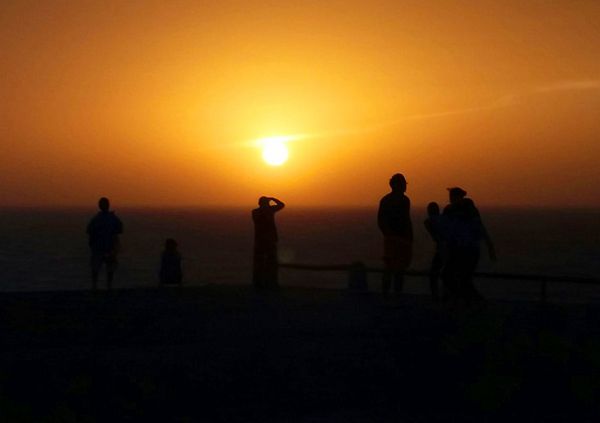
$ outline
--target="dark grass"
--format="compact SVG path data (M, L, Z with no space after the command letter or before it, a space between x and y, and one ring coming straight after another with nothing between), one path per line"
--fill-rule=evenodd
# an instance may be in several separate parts
M105 292L0 293L0 422L47 422L146 421L184 422L203 421L227 422L434 421L595 421L600 409L600 305L566 305L519 302L493 302L468 310L449 310L433 305L427 297L407 296L386 301L377 295L353 295L339 290L285 289L278 293L257 295L250 287L212 286L167 290L140 289Z

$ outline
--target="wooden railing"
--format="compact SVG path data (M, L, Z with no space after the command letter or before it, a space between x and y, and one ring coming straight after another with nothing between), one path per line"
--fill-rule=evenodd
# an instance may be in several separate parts
M541 301L546 301L548 286L551 283L566 283L592 285L600 285L600 279L587 277L566 276L562 276L535 274L523 274L495 272L475 272L474 276L477 278L536 282L540 282L540 297ZM384 268L368 267L360 262L355 262L351 264L321 265L297 263L280 263L278 267L290 269L314 271L343 271L348 273L349 288L364 290L366 289L366 275L369 273L384 273ZM429 271L407 269L404 273L408 276L423 277L429 277ZM364 285L360 282L364 280Z

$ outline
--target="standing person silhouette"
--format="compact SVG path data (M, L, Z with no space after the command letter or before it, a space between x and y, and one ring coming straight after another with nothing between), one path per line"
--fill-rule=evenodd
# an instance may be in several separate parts
M278 287L278 268L277 245L278 239L277 230L274 217L275 213L284 208L285 204L276 198L261 196L258 201L259 208L252 210L252 218L254 223L255 233L254 249L253 272L253 284L258 290L275 289ZM271 206L271 202L276 203Z
M103 264L105 265L107 277L107 288L111 290L113 278L117 265L117 257L119 246L119 235L123 230L123 226L121 220L116 216L114 212L109 211L110 205L109 200L105 197L101 197L98 202L98 206L100 210L91 220L87 226L87 231L91 253L91 257L90 261L92 277L92 289L96 291L99 273Z
M398 294L403 290L404 272L410 264L412 257L413 230L410 215L410 200L405 194L407 186L406 178L402 174L398 173L390 177L389 184L392 190L380 200L378 215L378 226L384 236L384 252L383 256L384 270L382 281L382 290L385 297L389 294L393 280L395 293Z

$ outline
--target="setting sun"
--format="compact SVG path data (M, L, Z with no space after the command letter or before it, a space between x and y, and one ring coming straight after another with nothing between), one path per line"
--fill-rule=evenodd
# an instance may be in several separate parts
M288 150L284 142L286 140L285 137L269 137L261 140L262 150L262 156L264 161L268 164L272 166L279 166L283 164L287 161L289 154Z
M0 189L3 206L88 206L98 193L109 193L114 201L132 206L240 206L254 202L257 191L272 192L295 204L368 207L376 203L390 176L399 171L408 176L412 203L424 205L446 199L445 186L464 186L480 205L557 206L600 207L598 187L588 181L600 180L600 30L600 1L482 1L457 3L447 0L428 2L369 1L281 2L180 0L175 2L98 0L82 2L37 1L34 8L28 1L0 1L0 93L11 102L0 105ZM542 189L552 174L566 175L555 189ZM250 176L241 181L233 176L242 171ZM199 181L215 181L198 190ZM344 186L353 186L353 196L347 193Z

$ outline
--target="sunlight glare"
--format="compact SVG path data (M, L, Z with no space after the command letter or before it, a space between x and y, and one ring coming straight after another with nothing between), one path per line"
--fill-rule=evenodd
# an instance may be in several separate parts
M285 143L290 137L277 136L279 137L274 137L264 138L260 140L260 142L262 149L262 156L264 161L268 164L272 166L279 166L285 163L289 157L289 153Z

